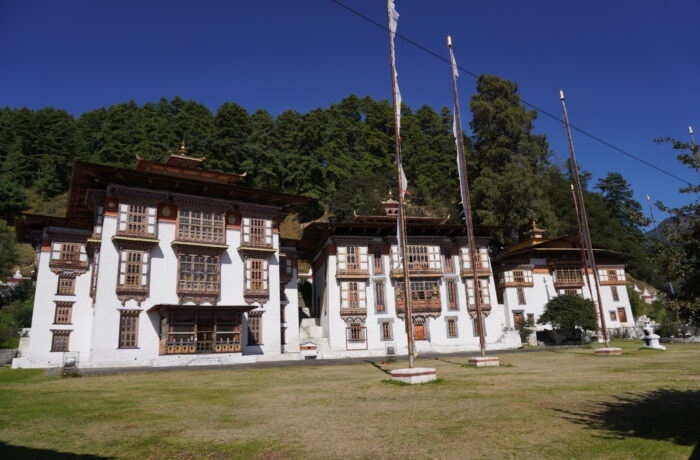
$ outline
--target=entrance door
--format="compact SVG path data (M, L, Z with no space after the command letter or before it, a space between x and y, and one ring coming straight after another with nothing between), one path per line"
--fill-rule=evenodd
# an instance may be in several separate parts
M517 328L521 326L523 321L523 312L513 312L514 323L514 327Z
M627 321L626 313L624 308L618 308L618 319L620 323L626 323Z
M425 332L425 324L414 324L414 339L417 340L427 340Z

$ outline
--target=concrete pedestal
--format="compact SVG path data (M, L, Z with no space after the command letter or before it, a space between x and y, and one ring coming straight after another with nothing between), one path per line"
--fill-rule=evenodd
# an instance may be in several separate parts
M620 355L622 354L622 350L621 348L613 347L608 347L604 348L599 348L594 350L594 354L603 356Z
M468 360L468 365L476 367L500 367L499 357L475 357Z
M403 382L409 384L416 384L425 383L436 379L436 370L433 368L406 368L404 369L399 369L391 371L392 380Z

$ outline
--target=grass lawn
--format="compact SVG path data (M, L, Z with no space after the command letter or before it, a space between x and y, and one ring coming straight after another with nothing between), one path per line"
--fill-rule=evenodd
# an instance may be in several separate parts
M622 356L598 357L588 348L501 354L502 368L465 368L466 358L417 359L417 366L436 367L441 382L414 386L387 385L385 370L406 366L404 362L383 365L380 361L326 366L315 365L266 369L236 369L145 372L67 378L46 376L43 371L1 369L0 374L0 458L71 458L65 454L114 458L447 458L667 458L688 459L700 440L700 345L670 344L666 352L639 349L639 342L615 342L626 351ZM700 445L693 454L700 457Z

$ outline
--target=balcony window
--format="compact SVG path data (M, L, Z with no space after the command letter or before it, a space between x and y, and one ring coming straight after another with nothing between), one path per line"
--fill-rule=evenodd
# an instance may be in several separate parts
M408 245L407 250L408 268L410 272L417 273L423 272L442 273L442 264L440 250L438 246ZM399 262L400 249L397 245L391 247L394 270L402 270L402 266Z
M220 278L219 274L220 256L184 254L180 254L179 259L180 266L179 269L178 286L179 290L187 292L204 293L218 293L220 285Z
M560 268L556 268L554 272L554 283L559 284L583 285L583 278L581 268L577 267L562 267Z
M179 209L178 215L177 240L184 241L219 244L225 244L224 223L224 217L223 213L219 213Z
M412 280L410 285L411 295L411 304L413 311L430 310L440 310L441 305L438 280ZM404 285L403 281L397 281L395 291L396 295L397 309L401 310L405 309L404 302Z

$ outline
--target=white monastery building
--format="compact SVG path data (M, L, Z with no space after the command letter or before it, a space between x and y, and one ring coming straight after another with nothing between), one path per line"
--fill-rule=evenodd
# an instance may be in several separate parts
M310 202L309 198L248 188L237 183L244 176L202 170L202 159L188 156L184 146L163 163L140 159L135 170L80 162L74 164L66 218L28 215L17 223L18 240L33 243L37 249L35 303L29 337L23 337L13 367L48 367L107 368L230 364L297 359L401 355L407 352L404 276L398 253L396 230L398 203L390 198L382 202L380 216L356 216L353 223L312 223L304 229L302 240L280 238L280 224L285 217ZM580 262L580 250L573 238L545 239L534 225L528 239L491 260L487 236L477 237L478 261L470 260L464 224L446 224L443 218L409 217L407 221L408 264L416 351L435 353L474 351L480 349L473 289L479 289L484 315L483 326L488 350L516 348L522 343L515 326L525 319L537 320L549 298L572 291L589 298ZM608 328L634 326L625 285L624 257L597 247ZM297 279L297 259L301 256L311 262L312 297L300 309ZM478 270L479 286L473 286L472 262ZM497 229L476 227L483 234Z
M569 236L553 239L544 238L544 230L536 227L534 221L527 239L508 247L505 252L493 258L498 302L503 304L510 313L513 325L528 320L534 324L543 313L545 304L554 297L560 294L576 294L598 303L593 273L586 274L582 267L582 257L581 246L578 238ZM635 327L634 320L626 287L625 256L599 247L593 249L599 276L601 296L607 330L614 332Z
M211 172L199 168L202 159L187 156L184 146L164 163L139 159L136 170L75 162L66 218L29 215L17 225L20 240L33 242L37 248L37 273L35 303L29 338L20 346L20 356L13 361L13 367L60 367L69 362L81 367L161 366L252 362L263 359L287 359L300 356L295 247L298 241L280 239L279 224L287 213L308 202L308 198L252 189L237 185L240 175Z

